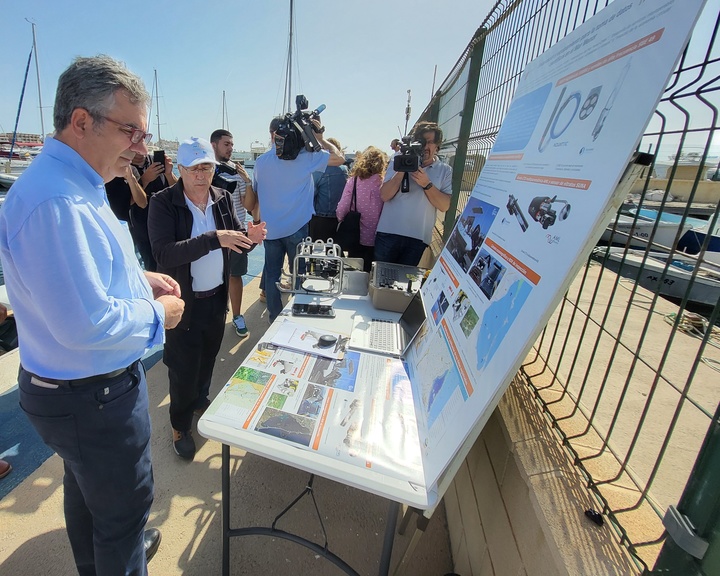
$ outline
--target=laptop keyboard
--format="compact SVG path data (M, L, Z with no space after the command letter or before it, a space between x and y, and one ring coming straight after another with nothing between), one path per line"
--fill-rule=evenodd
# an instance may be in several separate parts
M373 319L370 322L370 346L375 349L390 352L397 350L396 337L396 329L397 323L393 321Z

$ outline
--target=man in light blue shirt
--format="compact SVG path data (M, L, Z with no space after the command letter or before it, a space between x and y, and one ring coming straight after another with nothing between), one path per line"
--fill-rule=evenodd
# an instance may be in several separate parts
M130 235L113 214L105 194L104 183L125 173L136 152L146 154L150 135L145 132L149 96L140 79L108 56L77 58L60 77L54 106L55 137L46 140L43 150L13 186L0 213L0 257L18 329L21 366L19 377L20 405L42 438L64 460L64 505L67 531L80 575L147 575L147 562L160 544L159 530L144 530L153 497L147 388L140 358L147 349L164 341L164 330L177 326L184 308L178 284L167 275L143 272L138 265Z
M324 171L327 166L340 166L346 161L341 151L323 137L324 128L316 118L310 120L318 142L323 149L311 153L302 148L294 159L281 159L273 147L257 159L253 172L253 185L245 194L245 208L251 212L259 206L260 214L267 227L267 236L264 243L265 249L264 288L266 292L269 320L273 322L283 307L280 293L276 284L280 279L283 263L286 255L292 266L298 244L308 236L308 224L314 212L314 185L312 175L314 171ZM271 138L275 141L275 134L283 118L274 118L270 125Z

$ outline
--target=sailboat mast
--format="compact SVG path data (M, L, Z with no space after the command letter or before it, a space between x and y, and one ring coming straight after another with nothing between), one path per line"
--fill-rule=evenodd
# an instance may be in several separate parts
M41 140L44 141L45 134L43 114L43 108L41 94L41 89L39 67L39 62L36 39L35 22L30 22L32 27L33 43L33 49L35 56L35 64L37 80L38 92L39 109L41 126Z
M226 96L225 90L223 90L222 95L222 129L226 129L225 121L226 117L226 103L225 94Z
M289 31L288 52L286 76L286 93L283 107L286 112L291 112L292 100L292 57L293 35L294 7L294 0L290 0L290 20Z
M156 109L157 129L156 140L159 145L160 142L160 129L159 106L159 88L157 76L157 71L158 70L154 69L155 96L156 98Z

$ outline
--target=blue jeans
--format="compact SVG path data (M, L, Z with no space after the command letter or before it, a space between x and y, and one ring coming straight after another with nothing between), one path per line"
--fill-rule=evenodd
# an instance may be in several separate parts
M420 261L427 246L422 240L390 233L377 232L375 239L375 248L374 257L375 261L392 263L413 266L417 266Z
M267 302L267 309L271 323L279 315L283 308L281 294L276 285L280 279L285 256L287 255L291 271L293 265L297 247L308 235L308 225L306 224L293 234L283 238L263 241L265 251L264 284Z
M139 362L136 368L119 376L92 384L46 388L32 383L30 374L21 369L19 376L20 405L44 442L62 458L64 463L64 507L66 526L79 576L147 576L147 568L143 543L143 533L153 499L153 480L150 449L151 428L148 410L148 397L144 369Z

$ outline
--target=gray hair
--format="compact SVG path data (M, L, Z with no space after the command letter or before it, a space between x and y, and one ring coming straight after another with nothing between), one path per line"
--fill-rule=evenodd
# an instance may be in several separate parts
M149 104L150 97L140 77L129 71L124 63L117 61L106 55L100 55L93 57L77 57L59 78L54 107L54 125L56 132L60 132L69 125L73 111L79 107L88 111L95 121L102 122L102 116L106 116L115 103L115 94L121 90L125 92L133 104Z

